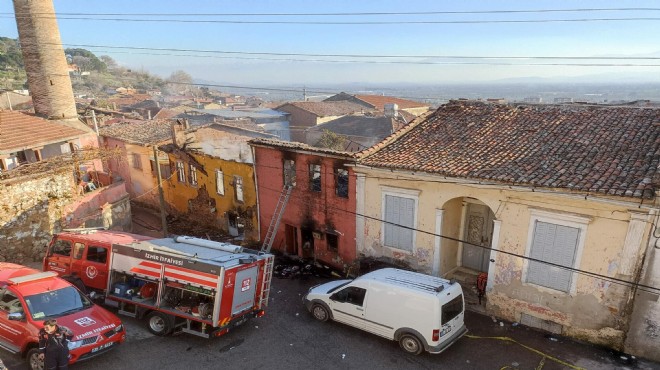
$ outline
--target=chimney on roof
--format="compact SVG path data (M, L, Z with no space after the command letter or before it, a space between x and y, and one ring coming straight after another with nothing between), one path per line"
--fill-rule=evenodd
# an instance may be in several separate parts
M65 120L78 118L67 62L62 45L54 8L52 0L13 0L20 43L29 87L32 97L35 113L40 116L50 119Z
M174 123L173 123L171 128L172 136L172 143L180 148L183 146L186 141L186 137L185 132L188 127L187 118L183 120L179 119Z

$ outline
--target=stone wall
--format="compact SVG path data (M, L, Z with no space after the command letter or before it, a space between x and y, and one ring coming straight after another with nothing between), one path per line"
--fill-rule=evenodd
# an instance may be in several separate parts
M7 261L21 263L40 260L53 232L57 232L64 228L100 226L120 230L130 230L131 221L130 204L123 182L112 184L90 193L80 194L71 174L66 171L59 173L50 173L30 178L18 178L0 182L0 256L0 261Z

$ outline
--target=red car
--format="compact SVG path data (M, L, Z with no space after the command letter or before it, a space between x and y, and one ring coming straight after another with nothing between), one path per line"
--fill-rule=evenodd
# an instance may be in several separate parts
M39 360L38 333L46 319L57 319L58 325L68 327L75 334L69 345L70 352L69 364L94 357L108 351L124 341L126 337L125 330L119 318L94 303L70 283L60 278L53 272L43 272L13 263L0 263L0 347L13 353L20 353L26 357L31 369L43 369L43 361Z

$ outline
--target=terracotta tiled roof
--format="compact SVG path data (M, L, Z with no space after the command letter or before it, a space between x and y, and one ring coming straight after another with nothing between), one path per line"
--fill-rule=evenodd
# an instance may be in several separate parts
M334 101L330 102L294 102L286 103L274 109L280 110L288 105L294 106L312 113L319 117L340 116L359 112L370 111L362 105L346 101Z
M22 150L40 147L46 145L75 139L87 133L85 132L65 125L24 113L13 111L0 111L0 153L10 153L18 150Z
M390 96L372 95L355 95L356 98L365 102L369 104L379 111L383 111L385 104L397 104L398 109L404 109L417 108L428 107L428 104L413 101Z
M138 122L127 122L117 123L101 128L99 135L118 139L128 143L140 145L155 145L172 138L171 127L171 123L166 121L152 120Z
M660 184L658 166L660 162L660 109L648 108L601 106L517 105L504 105L465 101L446 104L430 115L402 129L373 147L361 153L360 163L367 166L402 169L463 178L539 187L558 188L636 197L651 197L654 193L644 190L653 189Z
M283 141L275 139L253 139L249 141L249 144L257 146L264 146L278 148L287 150L302 151L313 153L327 154L332 155L338 156L346 158L355 158L356 153L341 151L333 150L331 149L314 147L303 143Z

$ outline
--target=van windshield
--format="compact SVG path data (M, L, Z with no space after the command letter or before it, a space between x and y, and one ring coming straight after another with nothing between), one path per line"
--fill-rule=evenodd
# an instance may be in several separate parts
M45 292L25 297L25 301L28 307L29 312L34 320L44 320L62 316L89 308L93 303L75 288L70 286L65 288Z
M463 295L458 295L450 301L442 306L441 311L441 325L443 325L456 317L463 312Z

